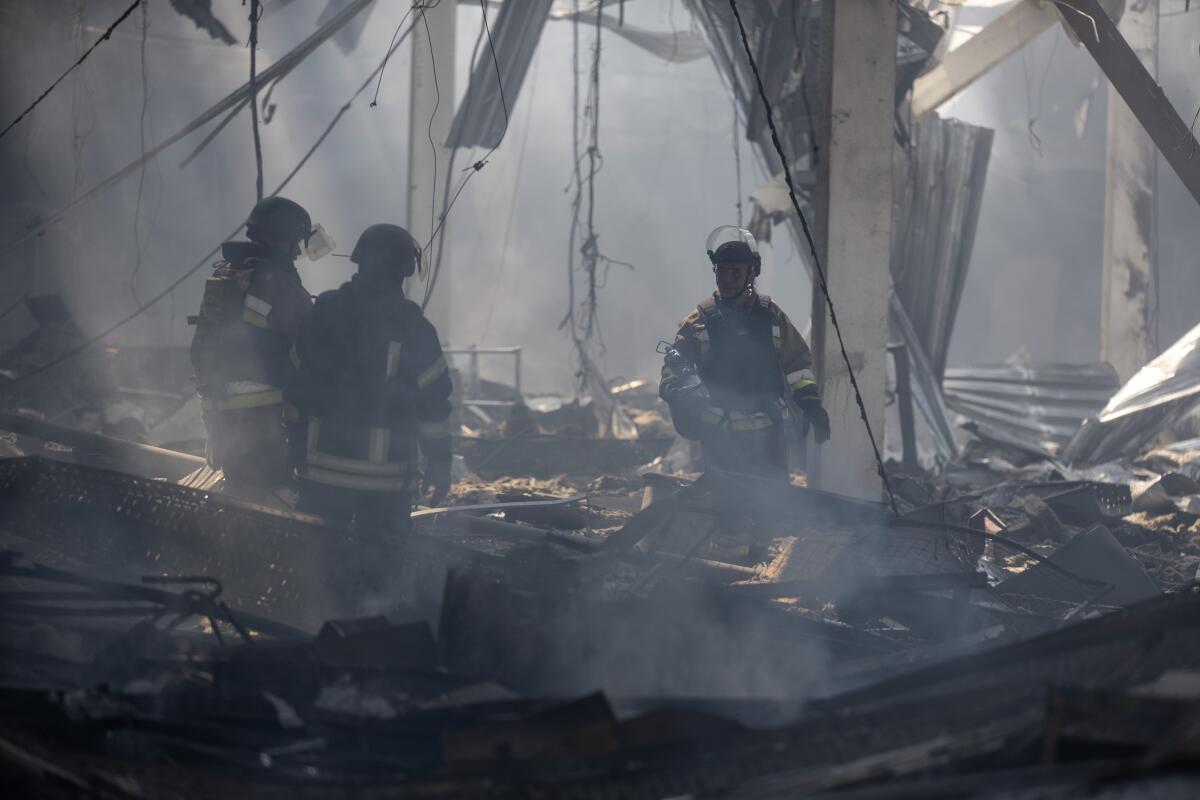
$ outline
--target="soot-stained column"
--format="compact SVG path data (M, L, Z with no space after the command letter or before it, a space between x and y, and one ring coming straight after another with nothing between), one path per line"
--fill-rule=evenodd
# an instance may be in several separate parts
M1156 151L1152 139L1116 88L1110 84L1108 94L1107 149L1100 358L1112 364L1123 382L1127 380L1152 357L1151 300L1154 294ZM1159 0L1127 4L1117 28L1151 76L1156 76Z
M823 4L819 124L820 159L816 197L818 246L851 366L855 372L876 440L882 448L887 361L889 270L892 221L893 145L897 11L895 0L842 0ZM860 414L820 287L813 291L813 346L822 393L832 424L832 438L814 454L810 448L810 486L852 496L879 501L882 491L873 450Z

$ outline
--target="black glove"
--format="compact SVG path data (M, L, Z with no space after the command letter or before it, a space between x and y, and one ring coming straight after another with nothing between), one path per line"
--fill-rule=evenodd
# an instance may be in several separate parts
M706 398L693 396L683 396L672 401L669 405L673 425L680 436L689 440L699 440L704 432L701 415L707 406Z
M665 380L660 387L660 397L667 402L671 412L673 425L681 437L691 440L700 439L703 431L701 416L710 403L709 392L692 365L684 361L675 348L668 348L668 354L664 368L664 375L673 369L674 379Z
M816 399L806 399L802 401L797 401L797 404L803 412L805 419L811 428L816 442L822 444L830 439L831 432L830 419L827 412Z
M452 484L451 471L452 460L438 459L440 460L427 462L422 482L422 495L426 498L428 507L437 507L445 499Z

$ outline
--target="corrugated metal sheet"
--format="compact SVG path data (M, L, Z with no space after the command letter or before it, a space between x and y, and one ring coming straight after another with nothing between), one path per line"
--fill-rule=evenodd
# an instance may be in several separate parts
M994 132L990 129L928 114L911 126L907 146L897 146L895 153L893 235L891 269L894 291L910 319L937 379L944 373L949 344L966 279L978 221Z
M946 369L943 387L947 406L972 420L976 425L980 434L1049 455L1056 455L1079 430L1084 420L1100 411L1119 387L1119 379L1110 364L1084 364L1002 365Z
M1139 371L1111 397L1103 408L1096 411L1096 419L1089 419L1064 451L1064 457L1074 463L1100 463L1126 456L1133 456L1159 433L1199 407L1197 396L1200 392L1200 325L1197 325Z

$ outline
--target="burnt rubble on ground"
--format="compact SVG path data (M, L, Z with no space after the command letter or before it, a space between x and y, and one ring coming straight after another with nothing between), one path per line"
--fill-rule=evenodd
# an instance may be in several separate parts
M578 493L569 479L499 482L473 487L476 513L427 512L403 545L341 530L323 521L160 481L22 455L2 461L4 553L0 559L1 693L0 768L8 785L55 796L289 796L301 785L311 796L762 796L837 793L853 797L1106 795L1137 788L1181 797L1194 795L1195 702L1200 693L1200 595L1183 575L1187 561L1145 556L1145 547L1185 535L1118 516L1129 496L1109 485L1079 481L1006 481L989 488L983 502L942 502L897 523L876 507L801 488L763 493L754 483L646 475L644 509L626 489ZM497 492L505 512L486 514Z
M986 401L1009 390L978 382L1014 380L1011 372L974 372L970 402L950 400L959 413L986 409L956 458L928 471L889 465L901 512L804 487L701 472L688 447L663 438L663 411L644 383L612 393L639 438L600 438L595 405L520 399L488 419L461 413L459 478L443 509L418 509L415 532L404 541L349 530L317 517L229 496L196 455L79 424L72 428L12 407L0 424L0 775L20 792L69 797L382 796L771 796L922 797L1195 796L1200 690L1200 442L1194 442L1187 391L1121 416L1130 444L1108 430L1101 448L1115 459L1068 458L1113 409L1091 408L1079 434L1035 435L1052 411L1024 423ZM1069 404L1070 372L1059 368L1018 374L1014 379Z

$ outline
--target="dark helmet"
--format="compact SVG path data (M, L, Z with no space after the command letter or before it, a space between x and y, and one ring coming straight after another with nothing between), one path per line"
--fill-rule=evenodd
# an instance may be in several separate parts
M381 267L394 271L403 277L411 276L416 270L420 257L420 249L408 231L394 224L381 223L370 226L361 234L351 254L351 261L362 266Z
M761 272L761 259L755 238L748 230L734 226L720 226L711 233L706 242L707 253L714 267L725 264L745 264L751 267L756 278Z
M275 239L292 244L307 241L313 229L311 218L307 211L297 203L286 198L276 196L265 199L256 204L246 221L247 234L250 239L256 240L264 233Z

